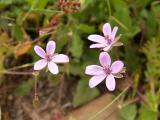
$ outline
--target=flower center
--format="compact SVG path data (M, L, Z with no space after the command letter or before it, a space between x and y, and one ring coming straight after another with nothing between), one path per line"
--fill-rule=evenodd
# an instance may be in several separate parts
M52 55L48 54L46 54L46 59L49 63L52 59Z
M108 67L104 67L103 69L105 74L107 75L111 74L111 69Z
M112 42L112 40L109 35L105 35L107 36L104 36L106 41L107 41L107 43L109 46Z

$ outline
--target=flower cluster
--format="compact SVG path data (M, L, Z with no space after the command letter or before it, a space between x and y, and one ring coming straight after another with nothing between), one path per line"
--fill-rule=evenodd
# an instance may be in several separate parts
M91 41L96 42L96 43L91 45L90 48L100 48L104 51L100 53L99 58L99 59L101 66L97 65L90 65L86 67L85 73L92 76L89 82L90 89L96 86L100 83L105 79L106 79L106 87L107 87L109 91L111 91L115 90L116 82L115 83L115 78L120 78L124 76L121 73L122 70L124 66L124 64L122 61L118 60L114 62L111 65L111 59L108 53L108 51L114 46L118 46L122 44L116 45L118 40L116 37L115 38L118 28L119 27L114 27L112 31L109 23L107 23L103 25L103 32L104 36L99 35L95 34L89 35L88 39ZM48 66L48 70L53 74L57 74L60 72L56 63L65 63L69 62L69 58L68 56L63 54L59 54L55 53L56 43L53 41L49 41L47 44L46 49L46 53L40 46L36 45L34 48L35 51L37 55L39 55L42 59L38 61L34 64L34 70L40 70L47 66Z
M99 35L95 34L89 35L88 39L91 41L96 42L96 43L91 45L90 48L100 48L104 51L100 53L99 58L99 59L101 66L97 65L90 65L86 67L85 73L88 75L94 76L89 80L89 84L90 88L92 88L96 86L100 83L106 78L106 87L107 87L109 91L114 91L116 85L115 78L120 78L124 76L121 73L122 70L124 66L124 64L122 61L118 60L114 62L111 65L111 59L108 53L109 50L116 44L117 40L115 37L118 29L118 27L114 27L112 31L109 23L107 23L103 25L103 32L104 36ZM119 74L119 76L116 75Z

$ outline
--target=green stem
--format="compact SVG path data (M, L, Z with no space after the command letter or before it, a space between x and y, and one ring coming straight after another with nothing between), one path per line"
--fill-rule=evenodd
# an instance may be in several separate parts
M94 115L87 120L93 120L99 115L105 111L114 103L127 91L130 87L130 86L126 87L113 101L107 105L102 109Z
M31 72L26 72L14 71L9 71L5 70L0 72L1 74L5 74L18 75L33 75L35 73Z
M17 66L7 69L8 70L14 70L27 67L31 66L35 63L28 63L26 64L22 64L24 65Z
M39 12L47 14L48 13L53 13L51 14L55 13L59 13L64 11L53 10L51 9L32 9L31 11L35 12Z
M109 19L111 15L111 9L110 2L111 1L107 0L107 4L109 15Z
M35 7L39 1L40 0L35 0L28 12L27 12L23 18L21 23L23 23L32 11Z
M129 31L129 29L121 22L116 18L114 16L110 16L110 20L111 19L117 23L123 28L127 31Z

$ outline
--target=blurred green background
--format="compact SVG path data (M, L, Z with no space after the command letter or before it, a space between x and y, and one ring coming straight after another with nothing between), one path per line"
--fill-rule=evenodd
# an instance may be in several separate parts
M113 48L110 52L113 60L120 59L125 62L126 70L126 76L131 80L129 81L124 79L118 80L117 89L113 94L116 95L122 90L126 84L132 84L132 87L124 99L124 103L128 101L133 101L138 98L138 101L128 104L120 110L121 120L158 120L159 112L158 108L160 103L160 0L90 0L68 1L70 4L66 7L62 6L61 0L0 0L0 80L0 102L2 113L8 112L11 119L20 119L15 111L19 111L15 104L16 99L20 97L24 99L32 98L34 91L34 76L26 75L14 75L11 68L16 68L16 70L21 72L32 71L32 64L39 59L33 50L33 46L37 44L45 48L45 46L48 40L54 40L57 44L56 52L68 54L70 57L70 63L64 66L60 66L61 75L54 76L51 74L44 71L41 71L38 77L40 98L45 97L40 101L44 102L53 91L55 95L54 100L58 95L58 90L61 85L61 76L63 75L64 79L63 104L67 101L71 101L71 109L78 107L107 92L104 82L95 89L90 89L88 85L88 81L90 77L84 74L85 68L88 65L98 63L98 58L100 51L97 49L89 49L89 45L93 42L87 40L88 35L96 33L97 34L102 34L102 27L104 23L109 22L114 27L115 25L119 27L118 34L123 34L120 40L125 46ZM13 105L14 111L10 110L11 105ZM21 66L18 69L17 66Z

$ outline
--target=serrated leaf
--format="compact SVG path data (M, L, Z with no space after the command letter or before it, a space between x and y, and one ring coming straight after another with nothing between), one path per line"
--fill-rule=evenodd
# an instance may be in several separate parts
M133 105L128 105L124 107L120 110L120 114L123 119L124 120L135 120L136 114L137 114L136 105L132 104Z
M86 103L87 102L88 102L93 99L99 95L99 92L97 88L92 88L94 89L89 88L88 81L87 79L82 79L84 80L79 80L77 88L76 93L73 100L73 105L76 107Z

